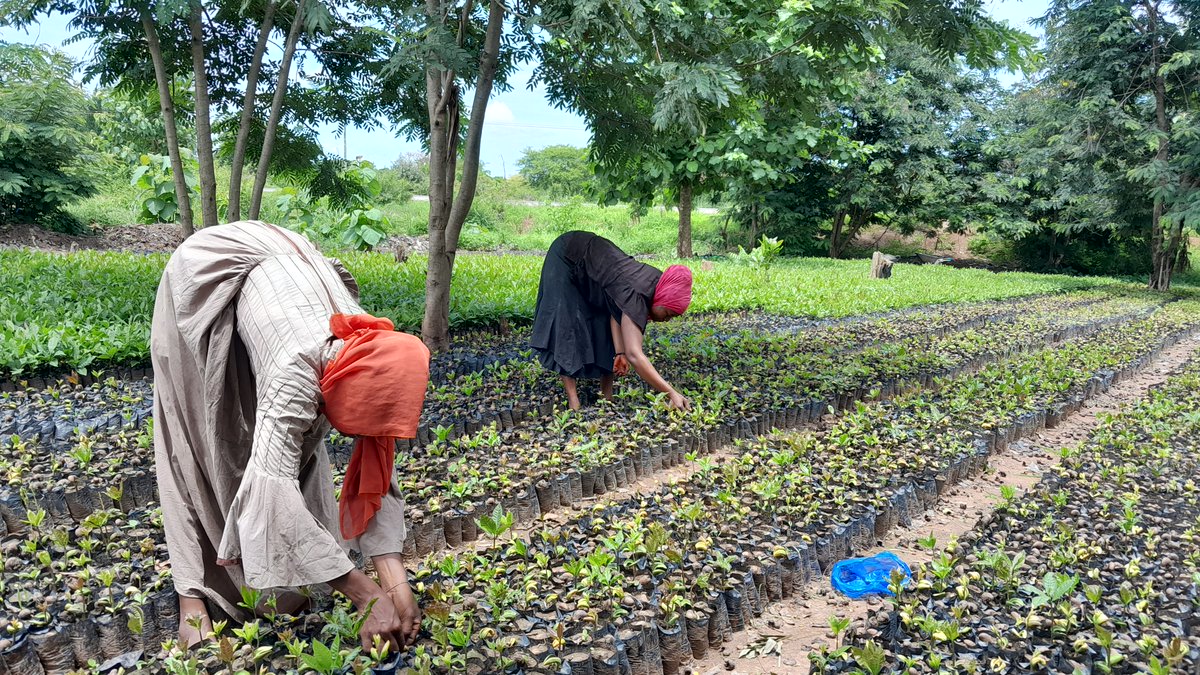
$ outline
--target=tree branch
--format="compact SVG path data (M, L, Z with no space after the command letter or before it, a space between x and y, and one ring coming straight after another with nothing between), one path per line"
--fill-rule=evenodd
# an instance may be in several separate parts
M465 147L462 184L456 196L447 224L447 253L453 258L461 231L475 194L478 179L480 146L487 104L490 97L498 64L500 44L504 21L504 6L497 0L490 0L488 22L478 76L475 85L475 95L472 105Z
M782 49L770 54L763 58L745 65L745 67L749 67L752 68L772 60L780 56L794 48L802 42L808 37L806 33L797 38L795 41Z
M259 35L247 77L246 87L232 161L227 214L227 220L232 221L240 220L241 184L246 150L261 67L269 38L277 5L274 0L268 0L259 30Z

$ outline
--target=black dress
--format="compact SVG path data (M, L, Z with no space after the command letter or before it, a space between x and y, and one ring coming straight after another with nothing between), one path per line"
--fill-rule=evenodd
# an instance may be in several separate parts
M530 343L544 368L559 374L577 378L598 378L611 372L615 351L609 323L610 316L619 322L626 315L644 332L654 292L662 272L654 267L638 262L610 241L589 232L572 231L563 234L554 241L547 253L542 270Z

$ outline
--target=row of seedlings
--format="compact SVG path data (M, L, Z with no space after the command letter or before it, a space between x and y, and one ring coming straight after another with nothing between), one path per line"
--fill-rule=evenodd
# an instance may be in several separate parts
M957 333L933 340L911 340L896 348L868 349L852 356L800 355L792 363L804 362L814 377L799 378L800 367L783 367L768 358L751 365L735 357L736 375L706 386L693 412L683 416L638 405L637 388L627 389L616 406L599 406L580 414L566 412L554 416L541 428L501 432L493 428L401 454L402 486L410 498L413 523L405 553L418 556L477 539L473 521L497 504L514 513L518 523L533 523L542 515L560 507L580 507L582 500L603 495L682 462L686 455L712 453L737 436L763 432L773 427L792 427L819 418L831 407L844 407L871 394L887 397L908 386L932 383L932 378L963 372L1009 354L1097 330L1128 318L1124 308L1090 308ZM745 346L746 353L775 353L761 338L759 347ZM836 360L843 366L830 374Z
M532 359L522 359L456 378L430 391L416 446L476 432L493 424L502 431L549 416L562 397L556 378L547 375ZM855 352L865 346L923 336L933 337L1014 318L1014 310L1009 303L982 303L949 307L932 316L923 313L896 320L841 321L796 332L777 335L779 347L793 354L826 354ZM701 370L720 355L715 349L717 336L729 338L728 346L747 341L758 342L765 334L748 327L762 324L766 319L717 319L699 317L655 327L647 341L648 354L660 365L678 361L695 362L692 370ZM1111 293L1087 292L1029 300L1023 313L1045 313L1075 309L1098 303L1125 300L1129 307L1145 308L1161 303L1160 298Z
M0 513L7 528L14 528L23 518L22 507L45 510L54 522L80 521L91 511L114 503L123 510L148 504L155 499L149 443L153 432L145 423L150 413L150 388L147 382L124 382L104 390L69 386L25 396L24 407L42 416L24 428L40 424L57 429L36 438L51 439L38 442L11 436L0 451L0 467L8 485L0 485ZM790 374L773 383L777 390L767 390L764 385L742 387L741 400L754 395L760 400L781 400L778 387L795 390L798 385L808 385L808 399L793 391L791 408L811 416L824 409L825 390L842 390L828 400L837 406L864 394L868 387L863 375L873 376L890 390L893 381L926 364L902 348L886 355L874 348L857 356L861 372L841 370L832 378L810 378L800 383ZM1063 308L1064 299L1053 299L1054 320L1074 330L1082 329L1078 322L1119 319L1118 311L1145 311L1148 305L1112 302L1099 306L1085 299L1074 309ZM491 481L505 491L526 495L530 506L535 496L527 484L505 485L514 470L539 458L518 457L509 462L510 472L499 471L485 480L474 474L445 487L452 497L461 497ZM506 453L494 451L502 436L491 428L455 440L453 451L477 458L481 451L496 461ZM460 474L453 464L443 464L449 443L443 426L432 444L413 452L419 467L447 467L446 475ZM611 421L610 409L580 425L572 415L561 415L549 424L548 443ZM572 449L584 473L604 466L612 469L614 446L597 442ZM640 398L636 390L628 390L619 416L630 417L641 427L662 417L637 406ZM538 506L547 509L567 495L566 485L552 485L548 476L531 482L539 485ZM992 341L990 337L969 332L972 343L960 348L942 338L941 352L933 357L947 363L956 351L976 350ZM832 368L832 356L823 354L794 357L793 366L801 361L811 373ZM698 411L693 427L711 426L719 407L712 404ZM641 439L630 463L660 445L657 439ZM334 435L335 460L344 463L349 441ZM522 368L526 380L547 379L537 366L527 361ZM752 338L735 342L732 350L738 354L770 349L778 353L778 346L736 347ZM600 492L612 486L615 470L593 482ZM738 367L757 374L764 369L738 363ZM416 492L430 491L428 479L424 486L410 485ZM590 497L594 489L585 484L583 493ZM516 366L505 366L503 373L517 372ZM706 343L702 339L690 343L701 349ZM521 397L520 387L510 395ZM472 393L465 387L458 394ZM1003 330L992 326L992 334Z
M1162 349L1194 331L1196 305L1170 308L1150 319L1014 360L991 371L954 380L935 397L912 395L850 413L830 433L750 445L734 460L706 465L701 457L691 478L648 496L633 498L556 527L538 529L529 538L505 536L512 518L501 509L479 520L488 540L482 552L429 557L417 573L426 596L433 644L416 649L409 664L414 672L563 672L569 663L569 672L672 672L760 612L765 602L782 597L827 571L833 561L873 544L889 527L934 504L945 487L986 468L988 453L1044 424L1057 405L1073 406L1142 366ZM977 388L995 382L1009 395L978 399ZM876 434L869 444L847 441L866 427ZM984 416L1005 421L989 430L977 423Z
M812 654L813 672L832 673L931 672L1192 673L1200 669L1200 461L1200 360L1193 360L1168 382L1118 414L1103 416L1097 429L1080 446L1062 449L1062 463L1026 495L1007 490L997 510L961 539L946 546L932 563L914 568L914 582L861 623L852 625L845 646Z

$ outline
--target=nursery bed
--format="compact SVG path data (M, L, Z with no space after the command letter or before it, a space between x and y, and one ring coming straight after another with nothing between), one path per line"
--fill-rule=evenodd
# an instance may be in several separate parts
M569 415L556 411L557 385L523 355L433 384L420 438L398 455L413 533L406 545L425 612L425 638L403 658L410 672L491 672L641 674L675 673L746 626L768 603L798 594L838 559L869 548L892 528L933 506L945 489L986 468L989 457L1017 439L1071 416L1086 401L1150 362L1161 350L1196 332L1200 302L1164 302L1156 296L1085 292L1030 300L941 307L935 312L769 330L788 322L764 317L712 317L656 333L648 348L699 405L689 414L669 412L630 382L616 402ZM162 650L175 631L174 607L149 458L148 381L121 381L9 393L3 401L13 433L0 447L1 590L0 657L14 673L67 672L72 669L170 672L313 669L323 673L367 669L373 659L350 649L356 642L344 601L316 593L313 610L297 617L277 615L226 628L215 644L189 656ZM667 468L689 466L684 478L627 496L613 491ZM832 412L838 413L819 431L778 432ZM854 670L851 654L822 656L832 669ZM1109 480L1128 492L1130 479L1112 466L1092 463L1110 472ZM902 642L887 643L907 657L920 651ZM334 458L344 455L345 440L334 437ZM1148 505L1179 506L1156 496Z
M813 672L890 672L901 667L923 672L939 667L997 672L1195 672L1200 660L1200 500L1196 486L1200 462L1194 450L1200 442L1200 360L1192 360L1164 385L1153 389L1142 401L1106 418L1084 443L1064 450L1062 463L1028 494L1005 503L982 524L942 551L932 563L914 569L914 584L848 632L846 647L815 654Z

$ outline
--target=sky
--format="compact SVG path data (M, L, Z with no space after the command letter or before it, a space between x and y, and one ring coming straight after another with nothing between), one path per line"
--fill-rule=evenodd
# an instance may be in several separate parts
M586 145L590 135L583 120L574 114L552 108L542 87L529 87L534 65L526 64L515 74L509 91L494 93L487 111L481 148L482 167L491 175L506 176L516 173L516 163L527 148L540 148L555 144ZM328 153L342 155L344 146L347 157L362 157L379 166L388 166L402 154L421 150L419 144L398 137L386 128L373 130L348 129L344 139L334 126L318 129L321 142ZM0 41L46 45L60 49L78 60L87 60L90 46L87 42L66 43L72 35L64 16L54 15L25 30L0 27ZM1041 33L1028 22L1046 11L1048 0L986 0L985 5L992 16L1037 35ZM1018 75L1002 74L998 76L1002 83L1010 84L1018 81Z

